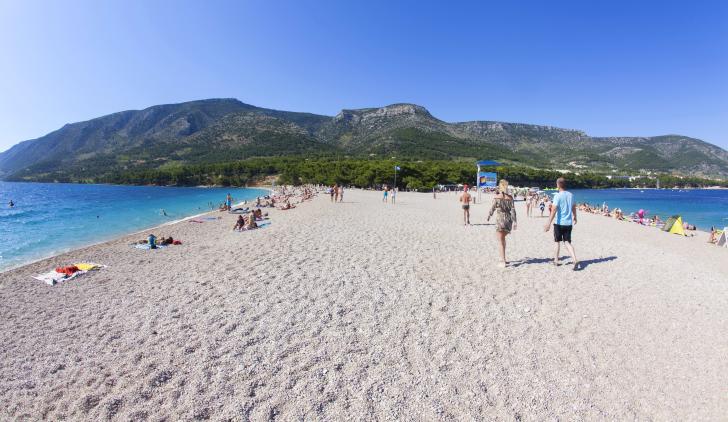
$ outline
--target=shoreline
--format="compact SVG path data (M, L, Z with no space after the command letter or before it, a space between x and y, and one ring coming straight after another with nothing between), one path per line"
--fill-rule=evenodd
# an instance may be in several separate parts
M170 226L195 218L218 212L218 210L211 210L201 213L191 215L145 228L115 235L111 237L85 244L51 252L48 255L5 268L0 270L0 275L26 266L35 264L41 261L47 260L88 248L116 241L120 239L139 234L152 231L163 227ZM686 232L694 235L686 237L708 237L710 232L700 228ZM264 190L271 194L274 192L274 187L270 185L266 187L262 186L256 187L247 187L244 189L255 189ZM643 228L661 230L652 226L640 225L631 221L617 221L622 223L628 223ZM616 221L610 217L580 211L580 215L591 215L609 220ZM603 190L619 190L623 189L632 190L643 190L638 188L607 188ZM406 193L415 193L429 196L430 192L403 192ZM214 186L197 186L202 189L216 187ZM236 207L245 204L241 202L233 205ZM139 186L137 185L112 185L115 186ZM358 190L367 191L366 189L350 188ZM671 190L673 189L663 188L659 190ZM488 198L489 194L484 194L484 198ZM699 189L712 190L705 188L699 188ZM520 204L524 201L516 201ZM447 192L446 195L454 192ZM653 187L652 190L658 190Z
M218 210L211 210L205 212L187 216L145 228L139 229L130 229L134 231L111 235L110 237L92 241L81 245L71 246L50 252L46 255L26 261L0 269L0 275L22 268L26 266L35 264L42 261L51 259L80 250L97 246L116 241L123 238L162 228L162 227L174 225L192 219L216 212L221 212ZM272 194L274 190L272 186L266 187L259 187L243 188L246 189L256 189L266 191L268 195ZM232 205L235 207L245 204L243 202ZM130 185L111 185L114 186L132 186ZM36 182L27 182L31 184Z
M117 235L107 239L101 240L64 250L53 252L49 255L26 262L4 269L0 270L0 276L9 272L21 269L25 267L37 264L40 262L57 258L63 255L70 254L97 246L115 243L125 238L145 233L148 233L161 228L168 227L210 214L220 213L220 210L211 210L162 223L154 226ZM590 215L601 220L605 220L622 225L622 223L631 226L636 226L640 230L645 228L649 232L653 231L668 234L657 227L646 225L641 225L629 220L624 220L620 221L613 218L597 214L590 213L583 211L579 211L579 216ZM685 230L692 235L684 236L685 239L709 237L711 233L699 228L691 231ZM478 203L473 202L472 206L480 206L485 205L491 195L487 193L482 196L485 198ZM270 186L267 188L260 187L248 188L266 190L270 194L274 193L274 188ZM407 194L416 194L425 196L431 194L428 192L401 192ZM368 190L356 188L352 188L348 191L354 190L366 192ZM234 207L242 206L246 202L240 202L232 206ZM517 204L524 204L524 201L516 201ZM622 189L622 188L609 188L609 190ZM533 217L534 219L545 218L546 217ZM448 191L445 195L454 193ZM224 212L223 215L229 215L229 213ZM326 196L322 192L320 196ZM635 188L623 188L625 189L633 189Z

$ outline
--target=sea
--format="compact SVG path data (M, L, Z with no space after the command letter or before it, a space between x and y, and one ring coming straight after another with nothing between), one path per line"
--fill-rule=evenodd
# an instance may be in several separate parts
M572 191L577 203L587 203L600 206L605 203L612 209L620 207L625 215L643 209L648 217L659 216L664 220L673 215L682 215L683 221L695 225L699 230L710 231L711 227L721 228L728 226L728 190L724 189L597 189L591 190L581 189Z
M267 189L128 186L77 184L0 182L0 272L29 262L138 231L209 211L224 202L229 192L236 203L267 195ZM9 206L11 200L14 204L13 208Z

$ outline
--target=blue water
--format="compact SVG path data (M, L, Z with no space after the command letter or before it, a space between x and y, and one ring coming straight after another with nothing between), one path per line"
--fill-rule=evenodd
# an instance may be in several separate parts
M211 204L215 207L224 202L227 192L238 202L267 194L266 190L254 189L154 187L0 182L0 271L37 259L75 248L110 239L128 233L141 230L189 216L209 211ZM8 207L11 199L16 205L12 208Z
M617 207L621 208L625 215L643 208L650 216L659 215L663 220L672 215L681 215L683 220L695 225L700 229L708 231L713 226L722 228L728 225L728 190L701 190L697 189L685 190L661 189L662 190L650 189L641 190L635 189L607 189L603 190L573 190L577 204L584 202L601 206L605 201L611 210Z

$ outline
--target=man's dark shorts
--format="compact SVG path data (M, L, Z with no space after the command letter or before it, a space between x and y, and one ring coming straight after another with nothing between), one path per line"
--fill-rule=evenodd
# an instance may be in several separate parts
M571 239L572 225L560 225L554 224L554 236L555 242L561 242L559 241L567 242L571 243Z

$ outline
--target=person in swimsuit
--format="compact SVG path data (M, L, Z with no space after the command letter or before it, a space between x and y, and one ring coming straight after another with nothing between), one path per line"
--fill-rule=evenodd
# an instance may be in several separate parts
M388 202L388 193L389 189L388 186L385 185L384 187L383 198L383 202Z
M240 230L244 229L246 223L244 218L243 215L239 215L233 230Z
M258 227L256 220L256 216L254 211L248 214L248 215L245 222L245 227L243 227L247 230L254 229Z
M472 198L468 191L469 189L468 184L464 185L462 196L459 197L459 201L462 205L464 221L464 225L470 225L469 218L469 211L470 203Z
M497 238L500 244L500 255L501 261L499 265L502 269L508 265L505 257L506 241L506 237L511 231L517 229L517 220L513 196L508 193L508 182L503 179L499 181L498 192L494 198L488 218L488 222L495 211L496 213L496 232Z

